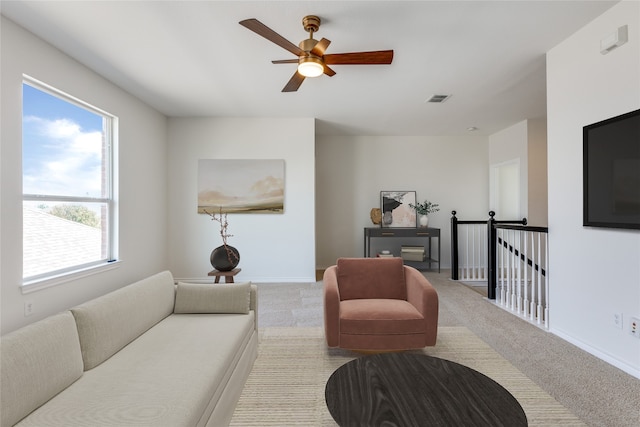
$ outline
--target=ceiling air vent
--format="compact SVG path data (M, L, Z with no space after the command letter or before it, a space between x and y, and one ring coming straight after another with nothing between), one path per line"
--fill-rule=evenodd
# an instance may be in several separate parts
M441 103L448 99L452 95L445 95L435 94L437 95L433 95L428 99L425 101L428 103Z

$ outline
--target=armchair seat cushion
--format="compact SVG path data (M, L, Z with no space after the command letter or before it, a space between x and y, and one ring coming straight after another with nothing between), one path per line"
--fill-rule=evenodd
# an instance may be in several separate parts
M343 334L360 334L377 335L425 333L425 319L417 309L407 301L392 299L356 299L341 302L340 313L340 329Z

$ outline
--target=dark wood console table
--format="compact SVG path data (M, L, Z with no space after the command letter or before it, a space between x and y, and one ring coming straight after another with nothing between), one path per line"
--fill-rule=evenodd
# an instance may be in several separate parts
M388 250L395 257L401 257L402 246L413 246L417 247L422 246L425 250L425 258L421 261L416 261L404 260L405 264L416 268L419 270L430 270L434 268L435 263L438 267L440 273L441 246L440 228L396 228L366 227L364 230L364 257L376 257L383 250ZM436 250L432 251L432 239L437 238L437 259L435 254Z

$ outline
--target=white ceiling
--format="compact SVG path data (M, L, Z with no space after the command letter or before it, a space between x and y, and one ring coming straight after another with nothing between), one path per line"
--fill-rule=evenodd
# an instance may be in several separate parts
M249 1L1 1L1 13L168 116L277 117L316 117L318 135L460 135L473 125L478 133L487 135L529 118L546 116L545 53L617 2L609 1ZM295 64L273 65L271 59L291 59L295 56L238 24L241 19L256 18L296 45L307 36L300 23L303 15L317 14L323 22L315 37L332 40L326 53L395 49L392 65L335 65L336 76L306 79L297 93L280 92L295 70ZM452 94L443 104L424 103L432 94ZM599 50L599 40L593 40L592 49Z

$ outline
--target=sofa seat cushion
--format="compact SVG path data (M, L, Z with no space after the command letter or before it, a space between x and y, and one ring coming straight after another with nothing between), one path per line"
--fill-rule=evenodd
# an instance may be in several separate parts
M175 427L204 425L214 408L211 402L216 402L227 384L228 378L254 334L254 311L247 315L239 314L174 314L164 319L96 368L85 372L81 378L60 394L26 418L19 426L37 426L52 425L69 427L76 426L167 426Z
M394 299L358 299L340 302L340 334L412 334L425 332L425 320L418 310L407 301Z

